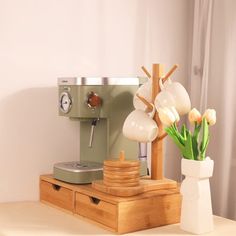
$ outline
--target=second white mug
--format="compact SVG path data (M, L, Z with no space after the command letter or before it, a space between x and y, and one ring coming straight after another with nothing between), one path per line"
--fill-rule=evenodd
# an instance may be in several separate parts
M137 94L138 94L144 98L149 102L151 103L152 101L152 84L151 80L148 80L148 81L141 85L138 89L136 93ZM135 95L134 96L133 100L133 104L135 108L136 109L137 109L141 110L146 111L146 107L147 108L145 104Z
M162 79L160 79L159 83L160 85L161 91L157 96L155 100L155 105L156 109L157 109L161 107L170 107L174 106L179 114L179 115L183 115L188 113L189 112L191 108L191 104L189 96L186 90L183 86L183 85L178 82L172 82L169 78L163 85Z
M141 110L134 110L129 114L124 123L123 128L123 135L128 138L135 141L142 142L151 142L157 137L158 133L158 127L156 123L148 114Z

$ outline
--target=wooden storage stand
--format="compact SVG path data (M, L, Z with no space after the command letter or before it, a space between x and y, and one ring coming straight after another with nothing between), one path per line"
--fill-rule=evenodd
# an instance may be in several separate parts
M40 177L40 199L42 202L62 208L74 214L77 214L83 216L99 223L114 232L114 231L121 234L155 227L169 224L178 223L180 219L180 211L181 197L178 189L161 190L148 192L132 197L118 197L106 194L95 190L89 185L79 185L69 184L55 179L50 175L44 175Z

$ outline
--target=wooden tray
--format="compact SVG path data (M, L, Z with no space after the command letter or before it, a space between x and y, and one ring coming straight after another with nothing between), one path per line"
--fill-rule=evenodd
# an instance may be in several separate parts
M105 185L102 180L93 181L92 186L95 189L104 193L106 193L114 196L127 197L133 196L150 191L159 190L172 189L176 189L177 187L177 182L169 179L157 180L152 180L149 178L144 178L140 179L140 184L139 186L131 187L110 187Z
M112 187L108 186L103 183L103 180L97 180L99 181L95 181L92 183L92 187L97 190L102 192L105 193L116 196L126 197L133 196L143 193L143 188L141 185L132 187Z

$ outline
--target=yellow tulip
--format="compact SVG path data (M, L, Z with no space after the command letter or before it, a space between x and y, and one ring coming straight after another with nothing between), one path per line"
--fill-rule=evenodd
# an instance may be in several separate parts
M173 106L169 108L172 113L174 114L175 118L175 122L179 122L180 118L178 113L175 107L173 107Z

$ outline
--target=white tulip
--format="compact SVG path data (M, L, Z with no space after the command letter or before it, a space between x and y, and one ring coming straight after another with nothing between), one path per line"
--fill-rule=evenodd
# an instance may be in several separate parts
M178 113L175 107L171 107L169 108L172 113L174 114L175 118L175 122L179 122L180 118Z
M166 108L159 108L158 111L159 117L162 123L166 126L170 126L176 121L176 117L175 116L169 108L165 107Z
M188 120L189 118L190 123L194 124L195 122L200 123L201 123L202 117L199 111L195 108L194 108L189 112L188 116Z
M209 125L214 125L216 122L216 111L213 109L207 109L204 114L203 117L205 117Z

